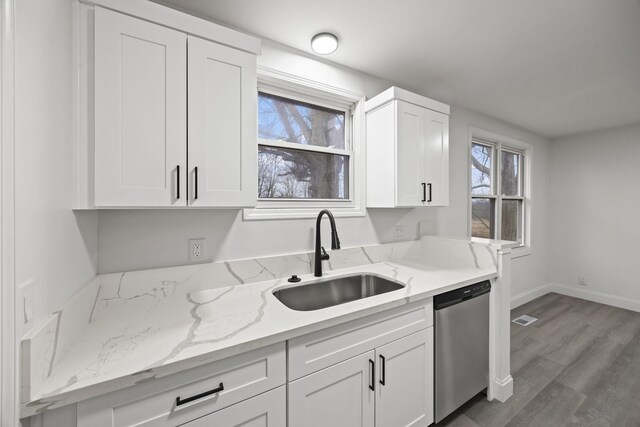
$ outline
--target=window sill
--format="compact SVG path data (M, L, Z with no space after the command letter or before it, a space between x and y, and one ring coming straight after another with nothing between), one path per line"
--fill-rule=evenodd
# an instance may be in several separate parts
M247 208L243 209L243 221L266 220L297 219L316 218L320 210L326 207L302 207L300 208ZM364 208L355 207L329 208L335 217L362 217L366 216Z
M529 246L521 246L519 247L513 248L511 251L511 259L519 258L522 257L532 255L532 252Z

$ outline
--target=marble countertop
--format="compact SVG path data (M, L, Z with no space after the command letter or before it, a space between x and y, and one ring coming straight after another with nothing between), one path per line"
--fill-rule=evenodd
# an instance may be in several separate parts
M58 407L125 388L153 378L158 378L362 317L432 296L462 286L498 276L496 266L477 267L430 267L419 260L404 259L332 270L319 279L310 274L301 275L301 283L290 284L283 278L181 294L147 302L115 305L103 311L85 327L54 367L38 392L22 405L22 416L28 416L53 407ZM286 287L302 285L319 280L362 272L376 274L401 283L406 286L399 290L319 310L303 312L289 309L273 296L273 291Z

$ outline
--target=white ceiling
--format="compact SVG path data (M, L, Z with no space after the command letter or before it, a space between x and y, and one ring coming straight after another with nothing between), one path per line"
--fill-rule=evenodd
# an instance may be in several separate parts
M640 122L640 0L322 0L162 0L179 8L307 52L311 36L320 31L332 31L340 37L339 50L325 58L384 79L404 88L453 104L463 105L505 120L551 138L624 124Z

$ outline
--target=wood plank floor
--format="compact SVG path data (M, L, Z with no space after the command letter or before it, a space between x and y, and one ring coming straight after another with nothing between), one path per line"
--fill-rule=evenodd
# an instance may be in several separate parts
M640 426L640 313L625 310L557 294L551 293L512 310L512 319L525 313L540 320L526 327L511 322L511 369L514 380L514 394L506 403L490 402L478 395L438 425L451 427L552 426Z

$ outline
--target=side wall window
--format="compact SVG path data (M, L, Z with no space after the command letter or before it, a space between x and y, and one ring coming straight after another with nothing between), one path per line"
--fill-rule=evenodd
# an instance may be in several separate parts
M473 138L471 144L470 154L471 164L471 181L470 186L471 208L471 237L477 237L515 241L523 247L526 243L525 222L527 218L525 206L529 195L525 194L525 171L526 150L499 142L491 142Z

